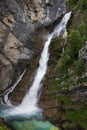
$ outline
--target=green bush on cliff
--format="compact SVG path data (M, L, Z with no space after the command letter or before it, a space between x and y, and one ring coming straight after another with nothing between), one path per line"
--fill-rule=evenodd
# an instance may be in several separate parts
M62 67L58 68L64 71L64 69L67 69L72 63L73 65L75 61L78 60L75 64L79 70L77 71L80 71L83 64L81 60L81 58L79 61L78 56L79 50L81 49L87 39L87 25L83 24L79 24L77 28L75 29L71 29L68 36L68 44L63 53L62 54L62 55L61 60L62 58L61 62L61 66Z
M87 11L87 0L80 0L79 7L82 11Z
M80 49L83 42L83 38L81 37L80 32L78 29L71 29L69 35L68 36L68 40L71 52L72 52L71 56L73 57L73 53L74 54L77 52L78 52L79 48ZM74 52L75 50L76 52Z
M79 124L84 128L85 128L85 130L87 129L87 107L86 107L82 109L77 111L69 110L66 111L66 115L68 118L69 119L73 122Z
M12 130L4 126L0 126L0 130Z
M2 127L0 127L0 130L6 130Z
M79 59L74 62L75 68L74 69L74 73L79 76L83 74L82 73L84 70L84 61L81 59Z
M79 30L81 39L83 39L80 41L85 42L87 39L87 24L83 22L79 24L77 28Z
M76 5L77 7L78 1L79 0L69 0L67 3L67 9L69 9L70 11L70 9L75 7Z
M74 8L76 10L80 10L81 12L84 11L82 12L87 12L87 0L69 0L67 3L67 9L71 10L71 8Z

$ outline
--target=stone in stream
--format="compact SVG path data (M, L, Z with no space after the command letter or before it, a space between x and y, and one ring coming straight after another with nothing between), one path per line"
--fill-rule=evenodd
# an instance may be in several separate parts
M25 121L12 121L10 125L16 130L61 130L59 128L54 126L54 125L47 121L43 121L31 120L32 121L27 120Z

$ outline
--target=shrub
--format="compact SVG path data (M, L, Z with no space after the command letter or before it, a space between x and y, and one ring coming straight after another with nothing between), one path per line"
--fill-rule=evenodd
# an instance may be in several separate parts
M82 23L83 24L79 24L77 28L73 29L70 30L68 37L68 44L65 49L63 53L62 54L61 59L61 63L59 69L61 72L66 73L67 73L68 66L69 68L71 64L74 64L76 73L77 75L81 74L84 64L83 66L83 61L80 59L78 59L78 53L79 51L82 47L87 39L87 25L86 25Z
M75 68L74 67L74 72L75 74L80 76L81 75L82 75L83 70L84 72L84 61L82 59L78 59L78 60L74 62Z
M87 10L87 0L81 0L79 4L80 9L83 11Z
M0 126L0 130L12 130L4 126Z

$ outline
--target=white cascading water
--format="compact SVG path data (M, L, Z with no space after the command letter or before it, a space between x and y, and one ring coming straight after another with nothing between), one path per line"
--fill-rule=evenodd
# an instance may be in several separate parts
M0 93L0 97L3 97L3 102L1 99L0 104L5 105L11 106L10 105L12 106L11 101L9 99L9 95L15 88L22 79L26 71L26 69L25 69L22 74L18 77L17 81L12 85L14 86L12 86L5 91L1 94Z
M30 89L25 96L22 102L19 106L15 107L17 106L13 106L12 108L5 109L1 111L2 115L4 118L8 118L12 117L21 116L27 118L27 117L36 115L42 112L42 109L39 108L37 104L38 103L39 95L40 94L38 94L40 90L42 85L41 84L42 79L43 79L45 74L47 70L47 65L49 57L49 50L48 52L49 46L50 44L52 39L56 37L60 36L60 35L63 30L63 33L66 29L66 26L69 19L70 19L71 13L70 11L68 14L67 12L61 21L60 24L58 24L52 33L48 35L47 41L45 43L44 48L41 54L41 57L39 62L39 66L36 72L36 73L33 84L31 85Z
M5 103L9 105L10 106L11 105L12 106L11 102L8 97L9 97L9 95L15 88L22 79L26 71L26 68L20 76L19 76L17 80L12 87L11 87L4 92L4 99ZM6 93L6 94L5 95L5 93Z

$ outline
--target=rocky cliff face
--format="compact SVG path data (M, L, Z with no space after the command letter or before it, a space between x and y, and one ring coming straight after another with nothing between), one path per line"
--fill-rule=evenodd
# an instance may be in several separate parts
M14 80L14 74L17 75L19 75L21 71L20 70L24 68L29 62L32 57L41 51L42 45L42 41L43 37L41 38L40 38L43 34L42 32L38 33L37 29L48 25L51 24L61 16L65 11L65 0L21 0L20 1L16 0L2 0L4 1L0 1L0 87L1 85L0 90L4 90L5 89L11 84L12 80ZM18 64L21 67L17 68ZM37 39L39 41L36 43ZM14 72L17 71L17 73ZM19 64L22 63L21 65ZM18 70L19 68L19 72Z
M40 105L44 108L46 117L50 120L57 124L61 124L64 130L86 130L87 128L87 0L78 1L76 0L71 0L67 2L67 10L71 10L72 12L71 20L70 21L67 28L67 35L68 33L67 39L63 40L64 36L62 36L58 39L56 38L51 45L50 50L51 53L49 62L48 73L44 84L44 88L43 93L41 99Z

